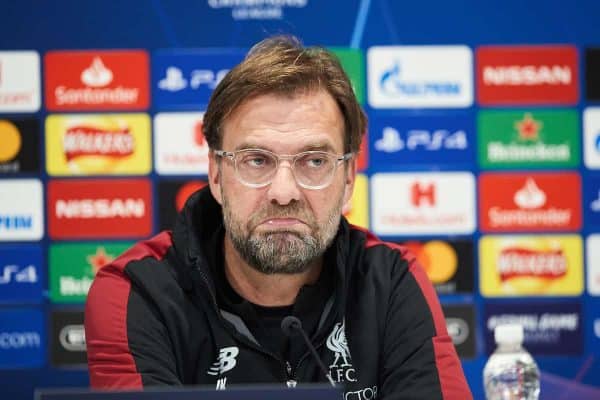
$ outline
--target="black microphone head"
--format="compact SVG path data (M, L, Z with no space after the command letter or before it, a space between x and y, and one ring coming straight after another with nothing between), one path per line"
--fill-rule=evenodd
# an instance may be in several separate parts
M302 324L300 320L296 317L294 316L287 316L282 320L281 324L281 328L283 332L286 336L291 336L296 330L301 329L302 329Z

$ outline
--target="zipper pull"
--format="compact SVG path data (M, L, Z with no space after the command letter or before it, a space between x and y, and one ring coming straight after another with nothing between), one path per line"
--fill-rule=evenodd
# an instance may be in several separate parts
M288 388L292 388L296 387L297 383L297 381L293 378L293 374L292 367L289 361L285 361L286 370L288 379L286 382L286 384Z

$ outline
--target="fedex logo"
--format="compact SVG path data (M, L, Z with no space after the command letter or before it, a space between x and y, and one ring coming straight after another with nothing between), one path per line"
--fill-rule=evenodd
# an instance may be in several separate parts
M245 57L245 51L232 49L230 50L189 50L181 51L165 50L154 53L152 61L154 74L153 79L155 90L153 98L156 106L162 109L177 109L198 110L207 105L212 92L232 67L239 63Z
M370 157L374 165L405 167L408 164L440 164L469 165L474 162L474 150L475 136L474 121L470 118L458 115L454 116L381 116L375 115L370 121Z

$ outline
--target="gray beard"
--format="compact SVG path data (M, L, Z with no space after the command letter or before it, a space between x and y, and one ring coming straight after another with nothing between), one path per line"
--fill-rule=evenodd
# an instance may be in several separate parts
M322 255L325 250L320 246L315 238L307 235L301 236L294 232L278 231L278 232L255 235L247 239L229 234L229 236L234 246L244 260L255 269L265 274L297 274L307 271L311 263Z
M297 274L307 271L313 262L322 256L331 244L338 230L342 207L341 200L329 216L325 225L318 228L312 226L313 234L300 234L294 231L276 231L261 233L251 232L247 223L244 230L243 221L237 221L234 217L225 196L223 196L223 213L226 232L234 247L247 264L256 270L265 274ZM298 202L288 206L275 206L279 211L272 214L279 216L290 215L298 215L297 211L303 209Z

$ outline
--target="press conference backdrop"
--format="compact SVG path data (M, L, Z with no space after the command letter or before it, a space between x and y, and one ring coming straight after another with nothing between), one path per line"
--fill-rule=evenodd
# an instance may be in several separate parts
M369 130L359 158L360 173L347 215L352 222L369 228L386 240L405 243L416 253L441 297L449 328L476 399L483 398L481 372L488 354L493 350L492 329L502 321L519 321L525 325L525 343L542 369L542 398L598 398L600 366L600 112L600 2L547 0L438 2L277 0L107 1L97 2L65 1L4 1L0 6L0 378L2 398L31 398L33 387L88 385L82 307L94 274L134 242L171 226L174 216L189 194L205 184L208 148L202 135L202 115L212 90L225 73L241 59L250 45L272 33L295 33L308 44L324 44L336 52L351 77L357 95L369 115Z

